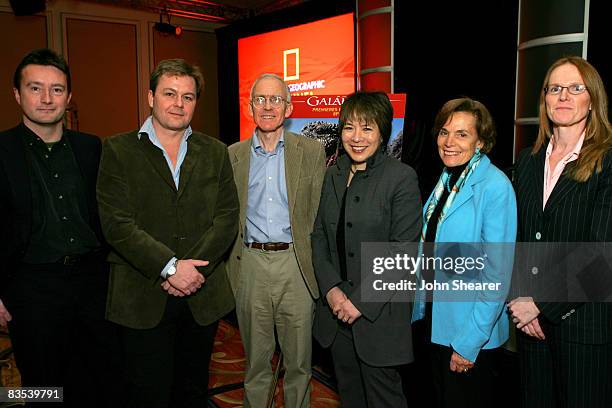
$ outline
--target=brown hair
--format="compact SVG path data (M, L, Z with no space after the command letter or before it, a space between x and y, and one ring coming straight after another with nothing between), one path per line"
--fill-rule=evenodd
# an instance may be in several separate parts
M608 103L607 96L603 82L598 72L592 65L582 58L575 56L567 56L559 59L552 64L546 73L540 93L539 108L539 127L538 136L532 150L533 155L546 145L547 140L552 136L552 123L548 117L546 106L546 93L544 88L547 87L552 71L558 67L567 64L571 64L577 68L583 80L589 94L591 103L591 109L586 119L585 138L578 158L574 166L567 170L569 177L580 182L587 181L595 170L598 174L602 169L603 157L612 145L612 129L608 117Z
M15 89L20 90L22 76L22 72L26 66L31 65L53 66L65 74L67 83L67 90L69 94L71 91L71 76L69 68L64 58L53 51L53 50L44 48L42 49L33 50L24 57L16 68L13 79L13 85Z
M169 59L160 61L160 62L151 74L150 81L150 89L154 94L160 78L164 75L191 76L194 79L196 87L196 97L199 98L204 84L204 78L198 66L189 64L183 59Z
M483 142L482 152L487 153L491 151L496 141L496 130L493 118L487 108L480 102L464 96L463 98L453 99L446 102L435 117L432 133L436 137L444 125L455 112L464 112L472 114L476 120L475 125L479 140Z

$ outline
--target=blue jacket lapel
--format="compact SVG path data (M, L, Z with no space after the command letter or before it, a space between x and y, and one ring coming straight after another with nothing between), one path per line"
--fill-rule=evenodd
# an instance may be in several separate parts
M469 200L473 197L474 193L473 186L478 183L482 181L485 173L491 162L485 154L481 159L479 164L472 175L468 179L456 196L454 201L445 216L448 217Z

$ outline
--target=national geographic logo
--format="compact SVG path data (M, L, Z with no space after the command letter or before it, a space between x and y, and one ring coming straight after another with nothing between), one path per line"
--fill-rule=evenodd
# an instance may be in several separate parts
M296 81L300 79L300 49L298 48L283 50L283 65L284 69L283 72L285 81ZM288 84L289 90L294 95L313 95L313 90L319 89L323 89L326 87L324 79L315 80ZM293 68L292 72L288 72Z
M300 48L293 48L295 49L284 50L283 53L284 77L284 80L287 81L299 80L300 74ZM294 60L295 70L289 74L288 70L288 63L290 60Z

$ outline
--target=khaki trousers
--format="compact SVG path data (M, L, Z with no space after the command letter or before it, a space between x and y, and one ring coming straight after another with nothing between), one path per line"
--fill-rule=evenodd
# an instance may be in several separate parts
M279 344L284 356L284 407L289 408L310 407L310 391L312 340L311 332L314 310L314 303L301 274L292 244L289 249L281 251L265 251L244 247L242 252L241 269L236 297L236 311L246 355L246 370L244 384L244 407L265 408L269 390L273 377L271 360L275 347L275 326Z

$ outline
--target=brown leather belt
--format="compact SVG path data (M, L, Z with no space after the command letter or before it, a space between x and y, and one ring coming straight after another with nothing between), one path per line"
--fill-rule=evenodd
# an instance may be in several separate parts
M258 249L265 251L275 251L284 250L288 249L290 244L288 243L276 242L268 243L264 243L254 242L246 245L249 246L247 247Z

